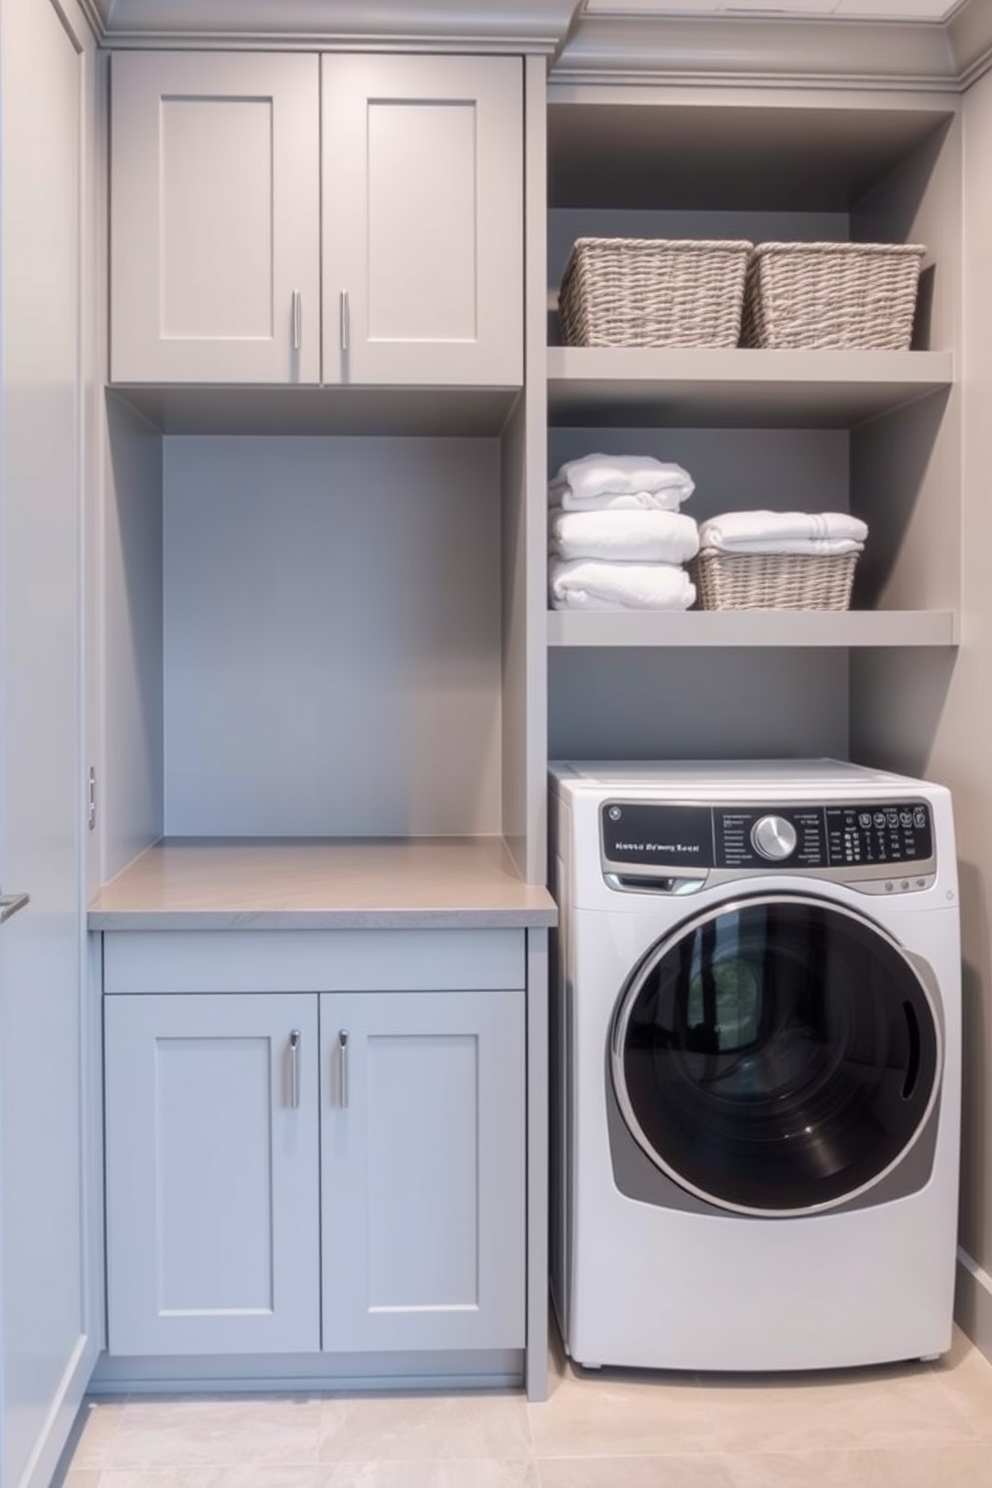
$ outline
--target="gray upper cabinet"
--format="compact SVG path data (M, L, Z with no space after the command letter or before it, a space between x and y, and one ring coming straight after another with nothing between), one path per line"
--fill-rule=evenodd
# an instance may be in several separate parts
M324 382L519 385L522 380L522 71L518 59L331 55L322 58Z
M116 383L319 383L319 61L314 55L135 53L115 55L112 74L111 188L111 378Z
M316 384L520 386L522 379L522 64L517 58L297 54L124 52L113 58L111 146L111 377L114 384Z

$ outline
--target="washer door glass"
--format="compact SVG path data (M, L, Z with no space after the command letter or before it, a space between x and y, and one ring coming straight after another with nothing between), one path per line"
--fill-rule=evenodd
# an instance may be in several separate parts
M877 925L821 899L784 895L740 900L687 922L652 948L627 981L615 1016L611 1046L613 1081L620 1109L634 1137L655 1164L683 1187L721 1207L746 1213L791 1215L835 1206L879 1180L912 1144L935 1100L941 1059L940 1029L927 989L910 960Z

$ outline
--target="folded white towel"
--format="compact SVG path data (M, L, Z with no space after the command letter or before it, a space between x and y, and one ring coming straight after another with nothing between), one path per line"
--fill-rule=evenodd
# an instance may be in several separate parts
M756 510L726 513L703 522L699 530L700 546L725 551L795 551L790 545L796 541L818 543L816 551L832 551L823 547L823 543L841 541L863 544L868 534L868 527L862 520L845 513L829 512L811 513ZM789 547L767 547L768 543L789 543Z
M685 570L679 566L665 564L609 563L592 560L551 560L549 568L551 606L556 609L643 609L686 610L695 602L696 591Z
M699 547L697 523L693 519L675 511L636 509L591 510L567 512L553 507L549 513L549 551L555 556L565 559L590 558L619 561L659 562L677 565L694 556Z
M604 499L619 496L666 497L653 503L641 500L640 505L654 504L662 509L675 509L693 493L694 481L680 465L660 461L650 456L619 456L594 453L563 464L549 484L552 503L571 509L600 505Z
M849 539L803 539L757 539L752 542L740 541L729 544L700 544L706 551L723 552L729 555L738 554L775 554L831 556L861 552L865 544Z
M685 498L675 490L652 491L638 491L619 494L606 493L593 498L579 498L574 495L569 486L549 486L549 503L552 508L557 507L571 511L581 511L648 510L677 512Z

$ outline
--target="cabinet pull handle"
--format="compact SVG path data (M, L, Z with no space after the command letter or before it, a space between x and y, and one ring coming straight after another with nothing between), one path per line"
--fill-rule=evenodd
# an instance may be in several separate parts
M348 1080L348 1043L349 1035L346 1030L340 1030L339 1035L339 1102L342 1109L347 1108L349 1103Z
M29 903L29 895L25 893L13 893L0 896L0 924L5 923Z
M292 298L293 350L300 351L302 338L302 295L299 289L293 291Z
M290 1065L290 1107L297 1110L300 1105L300 1080L299 1057L301 1035L299 1030L293 1029L290 1034L289 1039Z
M340 292L340 339L341 351L345 353L349 352L350 328L350 314L349 291L345 289Z

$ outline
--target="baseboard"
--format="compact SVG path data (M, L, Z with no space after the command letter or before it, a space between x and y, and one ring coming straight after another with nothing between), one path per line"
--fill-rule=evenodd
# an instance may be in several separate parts
M992 1276L974 1261L963 1249L959 1248L956 1273L955 1302L955 1320L980 1351L992 1362Z
M522 1350L432 1351L379 1354L343 1354L123 1357L101 1353L87 1391L91 1397L124 1394L171 1393L239 1393L362 1390L382 1391L496 1389L519 1388L523 1381L524 1359Z

